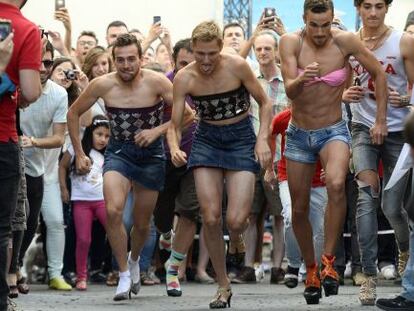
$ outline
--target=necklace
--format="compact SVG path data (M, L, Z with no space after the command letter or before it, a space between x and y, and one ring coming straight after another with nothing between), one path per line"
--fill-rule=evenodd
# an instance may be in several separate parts
M384 38L390 29L390 27L386 26L386 28L381 34L377 36L367 37L362 37L362 28L359 32L360 39L365 43L368 43L368 41L376 41L373 46L369 47L365 44L365 45L370 51L374 50L378 47L380 43L382 43Z

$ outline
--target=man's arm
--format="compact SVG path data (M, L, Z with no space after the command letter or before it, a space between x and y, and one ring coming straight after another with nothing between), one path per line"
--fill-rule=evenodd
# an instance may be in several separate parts
M170 124L167 131L167 141L170 148L171 158L173 164L177 167L184 166L187 162L187 156L184 152L180 150L181 133L185 106L185 98L187 93L187 89L189 81L189 78L185 72L185 69L182 69L176 76L174 80L173 89L173 101L172 114Z
M256 143L255 151L258 162L259 161L262 168L267 168L271 163L271 155L268 141L271 118L271 102L245 60L237 60L238 64L235 67L237 74L248 91L258 104L259 106L259 115L260 125Z
M297 51L296 50L298 46L298 40L296 34L286 34L281 37L280 42L279 49L281 64L281 72L284 80L285 90L288 97L293 100L302 93L304 86L306 82L311 80L318 75L319 71L318 65L317 63L313 63L307 66L302 73L298 73Z
M40 79L40 75L38 71L34 70L27 69L19 70L20 90L20 94L24 102L31 103L35 102L42 94L42 89Z
M103 86L107 77L101 77L93 80L84 91L72 105L69 110L67 114L67 121L68 129L69 133L76 157L76 168L80 174L89 172L89 170L91 163L90 159L86 156L83 150L81 145L81 141L79 135L79 124L80 116L85 112L92 107L95 102L101 97Z
M49 136L41 138L23 136L22 141L23 147L35 147L39 148L46 149L60 148L64 143L64 136L66 128L66 123L53 123L52 128L53 132L52 136Z
M374 144L382 144L387 133L388 133L386 121L387 113L388 91L386 76L380 64L373 54L366 48L363 45L357 36L351 33L346 33L339 42L345 49L348 48L349 54L352 54L361 65L367 70L374 82L375 86L375 92L377 108L376 120L374 125L370 131L372 140Z
M414 83L414 52L413 54L414 48L414 36L408 34L404 34L401 41L401 50L402 56L404 60L405 70L407 77L409 83L412 84Z

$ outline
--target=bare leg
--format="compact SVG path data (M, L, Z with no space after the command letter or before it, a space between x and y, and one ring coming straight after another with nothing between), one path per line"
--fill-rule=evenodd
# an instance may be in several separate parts
M325 220L324 224L325 228L325 244L324 251L326 255L334 255L336 250L336 244L342 231L346 215L346 206L345 181L349 163L349 149L348 145L340 141L332 141L324 147L320 153L322 163L324 164L325 172L325 178L328 196L328 202L325 214Z
M307 266L312 266L315 262L315 258L313 246L312 229L309 220L309 206L311 181L315 171L315 164L309 164L288 160L287 161L287 168L289 189L292 202L292 224L297 241L301 250L302 256Z
M206 244L206 243L203 232L203 228L202 226L200 231L199 248L199 254L197 266L197 274L201 279L209 277L207 276L206 270L209 260L210 257L208 251Z
M107 235L114 255L118 263L120 272L124 272L128 270L127 265L127 235L122 221L122 217L127 195L130 189L130 181L119 173L114 171L111 171L104 174L104 195L107 212Z
M273 234L273 259L272 257L273 263L273 267L278 268L280 268L284 257L285 252L284 235L284 228L283 217L279 216L274 216L272 224Z
M226 272L224 252L224 242L222 230L221 204L223 192L223 172L221 169L209 168L198 168L194 170L194 175L196 186L197 196L199 200L203 223L204 231L204 236L209 254L215 271L217 276L217 280L220 287L228 287L229 283Z

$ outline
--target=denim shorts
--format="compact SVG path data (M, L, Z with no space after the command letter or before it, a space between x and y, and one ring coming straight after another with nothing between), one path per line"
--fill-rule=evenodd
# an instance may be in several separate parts
M341 120L340 122L327 127L314 130L307 130L299 128L290 123L286 131L286 146L284 154L285 157L290 160L305 163L316 163L319 158L319 153L327 143L337 140L342 141L350 146L351 142L351 137L345 120Z
M260 168L259 164L255 159L254 149L256 141L256 137L250 117L246 118L236 123L228 125L214 125L200 121L196 129L187 168L203 167L214 167L229 170L258 172Z
M141 148L132 141L118 141L111 138L105 152L105 156L103 172L104 174L109 171L117 171L125 177L136 182L146 188L152 190L159 191L163 189L165 177L165 165L166 159L163 146L162 139L160 138L155 141L150 145L144 148Z

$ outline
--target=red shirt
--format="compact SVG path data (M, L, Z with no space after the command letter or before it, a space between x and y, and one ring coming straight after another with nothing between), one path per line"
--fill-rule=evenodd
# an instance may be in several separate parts
M279 183L287 180L286 163L286 158L284 157L285 143L285 132L288 126L289 122L291 118L291 112L290 108L285 110L274 116L272 123L272 135L274 136L279 134L282 136L281 143L281 148L282 154L281 158L278 162L278 171L277 169ZM315 174L312 181L312 187L321 187L326 185L320 178L322 167L319 160L316 167Z
M0 3L0 18L10 20L12 28L14 32L14 50L6 71L12 82L19 87L19 71L26 69L39 71L41 62L41 48L40 33L38 27L24 17L16 6L4 3ZM11 139L17 143L16 119L15 115L17 106L17 102L9 96L3 96L0 100L0 141L7 142Z

